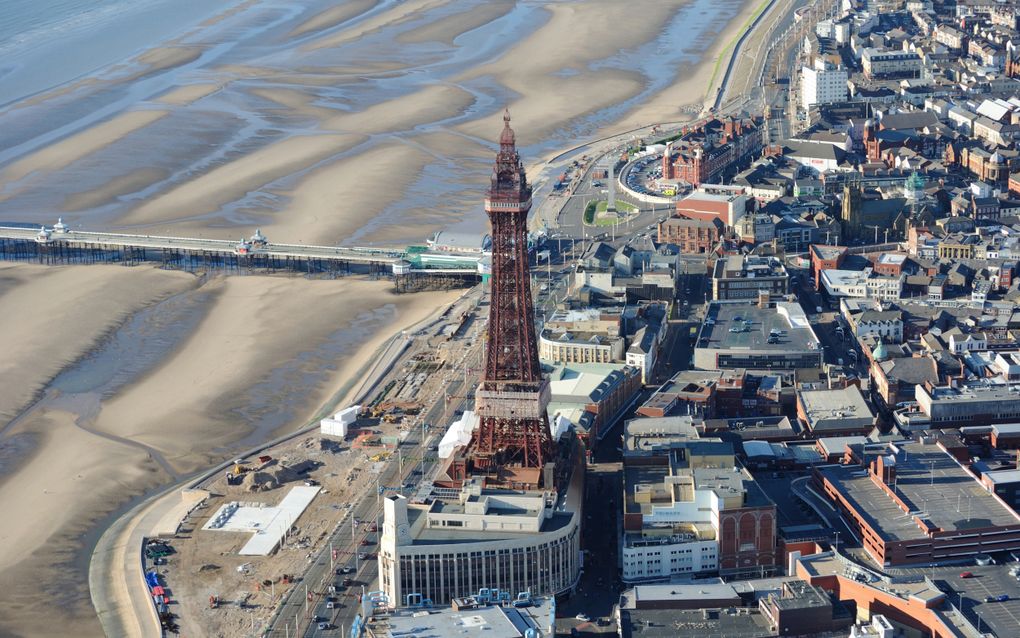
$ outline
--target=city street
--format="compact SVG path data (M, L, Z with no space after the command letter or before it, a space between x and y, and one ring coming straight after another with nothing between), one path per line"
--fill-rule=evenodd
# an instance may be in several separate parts
M620 524L620 501L622 497L621 466L619 462L596 462L588 466L585 503L585 518L582 530L582 550L584 554L584 567L576 592L566 601L558 606L557 632L568 632L576 628L578 635L615 633L615 622L599 621L611 617L613 606L617 603L621 585L619 580L617 535ZM617 454L612 445L604 445L607 455ZM575 617L579 612L587 615L591 620L582 620Z

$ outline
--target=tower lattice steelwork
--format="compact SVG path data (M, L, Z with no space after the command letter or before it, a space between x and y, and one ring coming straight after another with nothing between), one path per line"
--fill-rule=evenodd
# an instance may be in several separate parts
M527 242L527 219L532 201L532 192L515 144L515 136L507 111L490 185L484 207L491 223L492 249L491 300L483 377L476 395L476 412L480 421L468 449L469 473L484 475L501 482L537 487L552 480L543 470L552 461L553 449L546 412L550 396L548 382L543 379L538 358Z

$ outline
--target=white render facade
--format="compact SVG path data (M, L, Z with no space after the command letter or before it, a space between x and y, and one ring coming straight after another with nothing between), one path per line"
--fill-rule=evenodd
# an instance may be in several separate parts
M454 598L472 595L485 588L514 593L528 591L534 596L551 596L567 591L576 585L582 565L580 546L580 526L585 470L582 456L573 470L569 486L558 495L554 492L529 492L511 496L464 488L455 500L443 495L426 504L412 504L404 496L388 495L383 499L383 524L380 536L378 560L380 588L395 606L406 605L409 597L430 600L437 605L447 605Z
M539 355L541 360L552 363L606 363L623 360L625 340L621 337L611 337L604 335L579 334L570 332L555 334L548 331L543 331L539 340Z
M718 543L712 540L701 540L678 537L671 537L667 539L634 543L622 547L622 577L625 582L638 582L644 580L659 580L677 575L696 574L702 572L716 572L719 568Z
M870 298L888 301L898 300L901 296L906 276L892 277L876 275L869 269L858 271L827 269L821 271L821 282L828 294L833 297Z
M848 75L846 69L837 67L820 59L816 59L814 66L804 66L801 71L802 91L802 108L807 111L812 105L845 102L848 98Z
M872 321L859 321L856 325L856 337L861 338L872 336L876 337L882 340L890 340L895 343L903 343L903 324L901 320L887 320L883 319Z

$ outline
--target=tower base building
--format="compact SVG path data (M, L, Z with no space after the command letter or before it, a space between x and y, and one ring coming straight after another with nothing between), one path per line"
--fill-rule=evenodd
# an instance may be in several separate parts
M436 605L448 604L454 599L476 594L481 590L496 590L510 601L523 591L535 596L554 596L573 589L581 571L580 530L584 489L584 446L574 441L569 478L556 490L519 490L486 488L479 479L466 479L458 490L425 483L411 500L399 495L386 496L379 555L380 587L395 605L415 605L427 600Z

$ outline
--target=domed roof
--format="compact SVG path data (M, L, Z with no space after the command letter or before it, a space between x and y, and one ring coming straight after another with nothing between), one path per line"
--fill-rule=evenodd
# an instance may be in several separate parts
M874 360L879 361L885 360L889 358L889 354L884 342L879 342L877 346L873 349L872 355Z
M503 118L504 122L504 128L500 137L500 145L515 145L515 134L513 130L510 126L510 122L511 120L508 108L505 111Z

